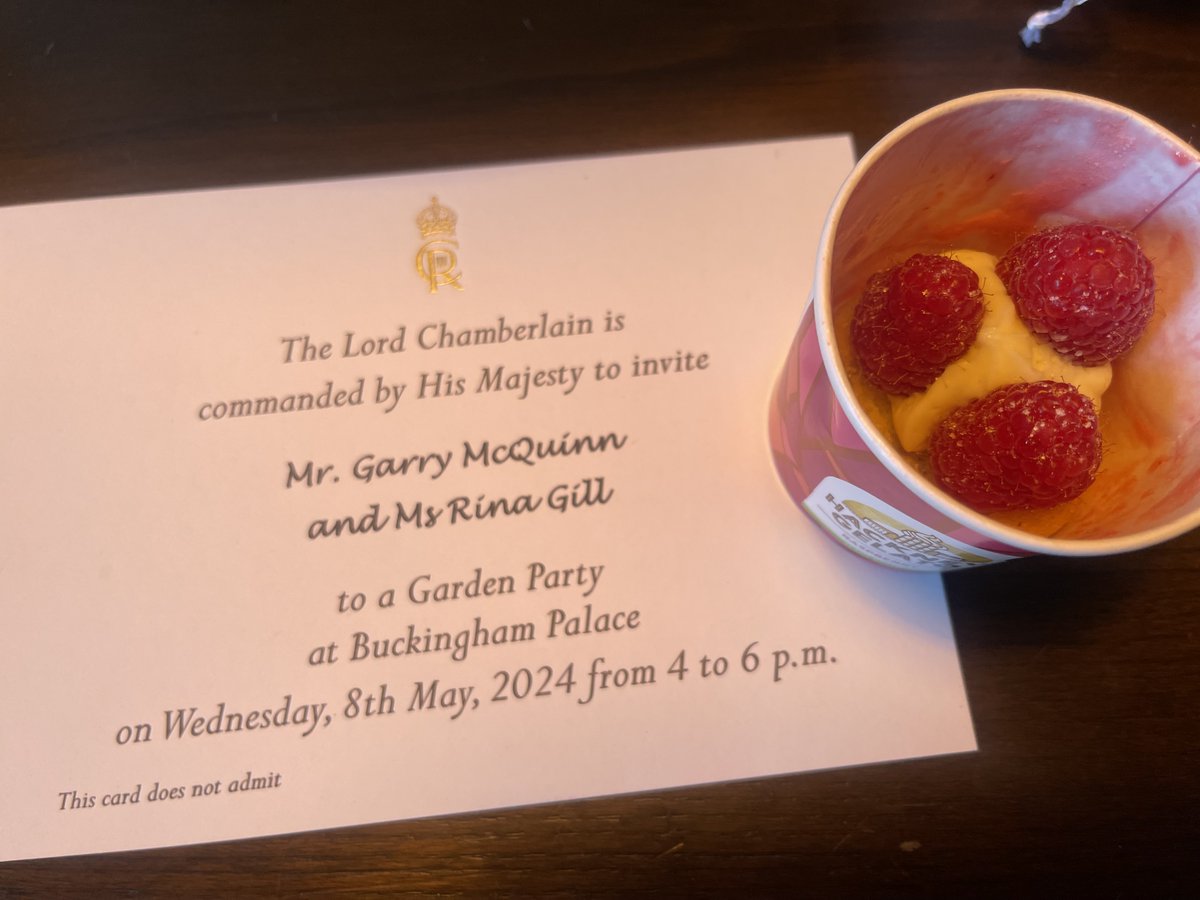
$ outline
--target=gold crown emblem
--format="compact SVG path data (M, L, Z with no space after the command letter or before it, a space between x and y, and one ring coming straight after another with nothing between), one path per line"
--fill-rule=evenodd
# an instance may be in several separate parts
M436 196L434 196L430 206L420 212L416 218L416 222L424 239L436 235L455 235L457 216L450 208L440 205Z

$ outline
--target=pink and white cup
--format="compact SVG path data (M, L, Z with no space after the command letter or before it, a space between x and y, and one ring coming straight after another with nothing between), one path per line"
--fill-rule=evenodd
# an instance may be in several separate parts
M893 130L859 161L831 206L819 245L813 293L772 398L769 433L777 469L788 492L828 533L854 552L890 567L917 570L947 570L1031 555L1091 556L1130 551L1165 541L1200 525L1200 176L1200 153L1157 124L1125 108L1089 96L1018 88L966 96L926 111ZM840 336L869 276L915 253L967 247L1000 255L1020 234L1067 221L1099 221L1133 230L1155 267L1157 288L1155 316L1135 348L1113 364L1113 383L1102 402L1103 461L1095 482L1083 496L1031 526L985 515L960 503L922 475L914 459L894 445L855 390L850 350Z

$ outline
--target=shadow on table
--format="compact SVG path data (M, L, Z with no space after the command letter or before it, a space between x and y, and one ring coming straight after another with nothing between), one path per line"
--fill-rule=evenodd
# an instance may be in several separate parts
M1176 596L1193 577L1189 569L1200 541L1200 533L1188 534L1160 546L1135 553L1107 557L1077 558L1035 557L946 574L943 579L958 635L977 645L988 646L1068 642L1117 618L1132 615Z

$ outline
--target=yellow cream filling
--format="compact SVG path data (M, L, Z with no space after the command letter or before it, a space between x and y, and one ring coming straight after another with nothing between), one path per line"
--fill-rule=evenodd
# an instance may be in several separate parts
M930 387L921 393L904 397L890 396L894 428L903 448L911 453L927 449L930 436L935 426L953 410L1006 384L1050 380L1070 382L1091 399L1099 410L1101 397L1111 383L1111 365L1088 367L1072 364L1030 333L1017 314L1014 304L995 270L998 258L986 253L969 250L953 250L943 254L968 266L978 275L985 305L985 311L976 341L964 356L950 365Z

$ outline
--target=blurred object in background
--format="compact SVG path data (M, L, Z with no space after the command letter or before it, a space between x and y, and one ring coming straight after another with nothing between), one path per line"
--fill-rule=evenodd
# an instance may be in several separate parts
M1040 42L1042 30L1047 26L1061 20L1075 7L1081 5L1087 0L1065 0L1057 8L1038 12L1034 14L1029 18L1025 27L1021 30L1020 35L1025 46L1029 47Z

